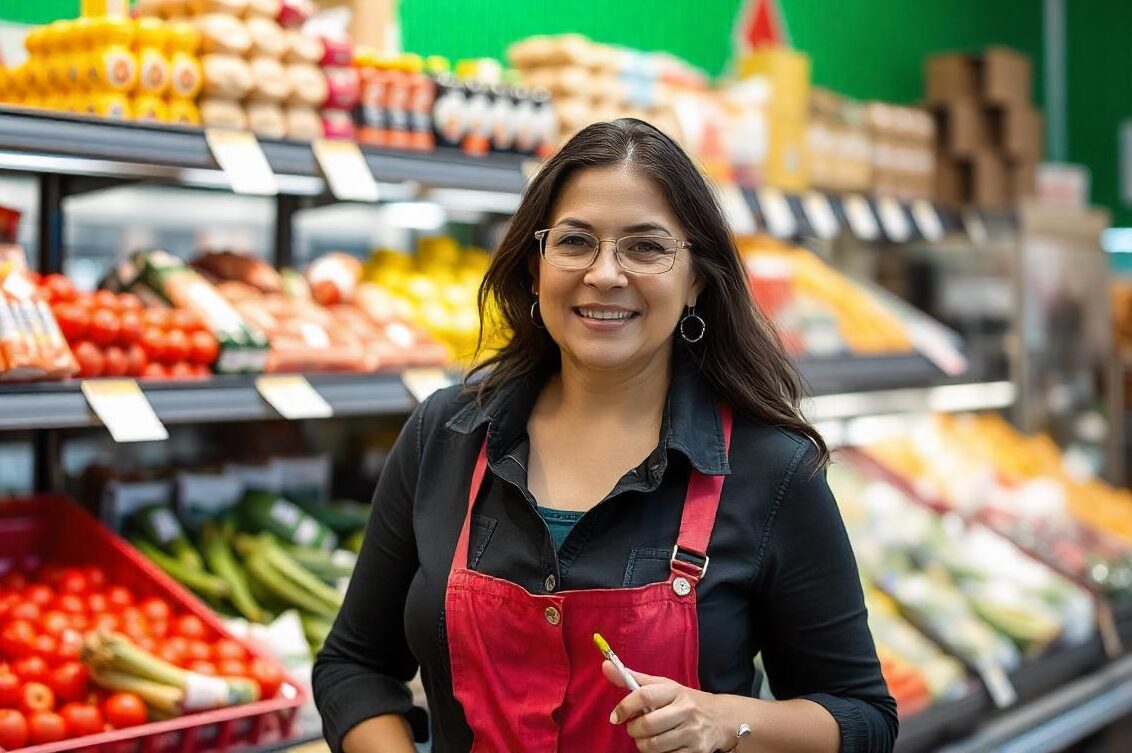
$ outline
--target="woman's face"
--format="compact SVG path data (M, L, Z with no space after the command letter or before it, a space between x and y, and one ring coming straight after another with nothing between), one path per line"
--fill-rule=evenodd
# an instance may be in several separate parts
M630 167L614 166L579 170L564 183L550 216L549 228L568 228L587 232L602 240L596 260L585 270L562 270L540 257L536 284L542 321L564 356L581 368L603 371L640 368L670 354L672 336L685 307L694 304L700 286L687 248L679 248L672 270L658 274L637 274L624 272L615 257L613 240L628 235L645 234L687 241L687 235L658 186Z

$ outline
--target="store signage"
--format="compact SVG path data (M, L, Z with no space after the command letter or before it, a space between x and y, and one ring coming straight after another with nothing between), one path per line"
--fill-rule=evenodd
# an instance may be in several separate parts
M437 390L451 386L454 382L451 376L441 368L410 368L402 371L402 383L418 403L422 402Z
M717 197L732 232L736 236L752 235L757 232L757 224L751 208L739 187L731 182L724 184L717 184Z
M840 229L839 224L831 206L829 199L826 195L815 191L809 191L802 199L802 206L807 220L815 235L826 240L834 239L838 234Z
M764 221L770 234L776 237L785 239L794 237L797 232L797 220L785 196L779 189L771 187L763 187L757 190L757 196Z
M259 195L276 195L279 191L276 178L259 143L251 132L210 128L205 131L206 140L216 161L228 178L233 191L237 193Z
M257 391L282 417L291 420L333 417L333 410L329 403L315 389L303 375L264 375L256 378L255 383Z
M875 241L879 236L880 230L874 214L869 206L868 201L862 196L858 194L850 194L844 198L842 203L847 222L856 237L864 241Z
M943 225L935 206L929 201L921 199L912 202L911 207L912 216L920 233L925 239L933 242L942 239L944 235Z
M890 197L882 197L877 200L877 213L880 219L886 236L893 242L903 242L908 240L912 233L912 228L904 209L898 201Z
M149 441L161 441L168 438L167 430L157 416L148 400L135 381L131 379L103 379L99 380L84 380L81 384L81 389L90 407L109 431L113 439L118 443Z
M312 144L313 151L332 194L339 200L375 203L379 197L378 185L362 152L355 142L330 139L316 139Z

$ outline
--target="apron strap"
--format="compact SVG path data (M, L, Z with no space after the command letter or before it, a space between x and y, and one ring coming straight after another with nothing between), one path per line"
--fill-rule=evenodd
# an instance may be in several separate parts
M677 542L674 547L670 565L673 577L678 575L687 578L693 587L706 573L709 561L707 550L714 526L725 476L702 474L693 468L690 475ZM729 452L733 420L731 407L720 402L718 409L722 424L725 452Z
M486 438L480 448L470 485L468 502L465 516L450 568L450 572L468 567L468 557L472 511L486 473L487 465Z

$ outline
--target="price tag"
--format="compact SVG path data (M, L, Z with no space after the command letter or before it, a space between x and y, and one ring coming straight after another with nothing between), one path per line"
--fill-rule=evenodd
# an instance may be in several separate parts
M860 240L871 241L878 239L880 230L876 219L865 198L858 194L853 194L846 197L843 201L843 208L851 230Z
M912 227L904 210L900 203L891 197L882 197L877 200L877 211L886 235L891 241L898 242L906 241L911 237Z
M780 238L792 238L797 232L797 220L786 198L779 189L771 187L764 187L757 190L758 199L767 228L771 235Z
M978 245L982 245L987 243L989 237L985 222L975 209L969 207L962 210L961 217L963 224L968 236L973 244Z
M837 236L840 228L827 196L815 191L809 191L802 199L802 205L808 222L816 235L820 238L828 240Z
M113 379L109 380L86 380L82 382L81 389L91 408L107 428L115 441L120 443L164 440L168 438L168 433L145 396L135 381L131 379Z
M937 241L943 238L944 234L942 222L933 204L929 201L921 199L913 202L911 208L913 218L922 236L929 241Z
M209 128L205 132L206 140L215 159L228 177L233 191L237 193L261 195L278 195L278 185L274 174L255 136L251 132Z
M424 401L434 392L452 385L454 380L441 368L411 368L402 371L402 382L408 390L419 403Z
M312 148L332 194L340 200L366 202L374 203L378 201L379 191L377 183L362 152L356 143L351 141L324 139L317 139L312 144Z
M753 235L757 230L757 225L751 208L738 186L731 183L717 185L717 197L732 231L735 236L742 236Z
M333 411L331 407L303 375L265 375L256 378L255 382L257 390L264 399L273 406L280 415L289 420L332 417Z

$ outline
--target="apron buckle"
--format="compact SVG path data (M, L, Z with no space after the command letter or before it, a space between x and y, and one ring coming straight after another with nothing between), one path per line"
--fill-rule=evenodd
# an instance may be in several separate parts
M673 546L673 551L670 561L670 570L675 570L677 561L697 569L699 572L694 576L699 580L705 577L710 561L710 557L706 555L699 555L685 550L681 550L679 544ZM678 558L678 554L683 554L684 556ZM695 560L703 560L701 564Z

